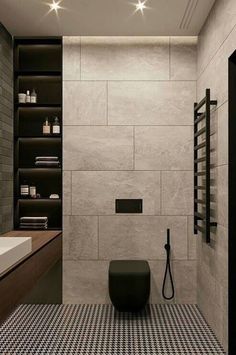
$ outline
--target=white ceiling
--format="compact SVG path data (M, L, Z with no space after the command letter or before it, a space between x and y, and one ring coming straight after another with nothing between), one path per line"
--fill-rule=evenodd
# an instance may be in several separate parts
M147 0L146 4L149 8L145 9L143 17L140 12L134 13L135 7L132 3L137 3L139 0L62 0L60 5L66 8L58 10L58 18L53 10L47 14L50 8L47 3L51 3L53 0L0 0L0 22L8 29L11 34L19 36L49 36L60 35L121 36L146 36L177 35L181 36L194 35L198 35L215 0Z

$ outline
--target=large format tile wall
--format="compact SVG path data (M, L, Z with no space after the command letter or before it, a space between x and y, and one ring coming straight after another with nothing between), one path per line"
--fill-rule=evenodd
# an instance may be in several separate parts
M0 22L0 234L12 229L13 223L13 109L12 111L13 103L13 79L12 44L12 38Z
M236 4L235 0L221 0L216 2L199 36L198 59L198 70L197 93L199 100L204 94L205 87L210 87L212 98L218 100L217 109L212 112L212 141L215 146L214 169L216 181L215 188L215 194L217 203L216 214L216 220L218 224L217 231L214 235L212 232L212 243L208 246L199 238L197 251L198 259L198 294L198 304L205 317L214 330L226 349L227 349L227 323L228 314L227 310L228 276L228 200L228 99L228 58L236 48Z
M166 239L166 229L171 228L173 252L173 269L176 292L175 302L184 303L196 303L196 239L193 235L192 219L193 207L193 126L193 103L196 99L196 37L63 37L63 50L64 72L63 76L64 144L64 303L109 303L108 288L108 267L110 259L146 259L150 261L152 272L152 283L151 302L155 303L162 302L161 291L165 262L164 246ZM115 198L143 198L143 215L115 215Z

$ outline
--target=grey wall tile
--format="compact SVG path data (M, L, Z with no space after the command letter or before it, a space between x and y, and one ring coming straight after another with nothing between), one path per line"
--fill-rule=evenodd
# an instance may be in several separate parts
M63 80L80 80L80 37L74 36L70 36L66 37L63 37Z
M63 171L63 214L66 215L70 215L71 213L71 195L72 187L71 182L72 180L71 171Z
M228 226L228 166L226 165L222 165L224 166L219 166L217 169L217 206L218 212L217 216L218 218L217 222L223 226L226 227Z
M165 270L166 261L159 261L161 260L153 261L149 261L151 272L151 296L150 303L166 303L168 304L173 303L196 304L197 300L196 289L196 261L171 261L172 274L174 283L175 291L175 296L173 300L169 301L165 301L162 295L162 287ZM165 288L165 292L167 296L171 294L172 289L171 289L169 280L167 278L167 282Z
M208 16L207 20L201 30L199 34L198 41L198 57L197 62L198 74L198 78L210 61L215 53L219 45L218 37L217 37L215 29L215 9L214 6Z
M162 294L162 286L165 270L166 263L165 260L158 260L152 261L154 260L148 260L151 272L151 284L150 301L148 301L152 304L157 304L168 303L163 299ZM169 282L167 282L165 290L166 290L167 294L170 294L171 289L170 288ZM169 303L174 303L174 300L170 301L167 302ZM171 266L173 266L173 262L172 261Z
M187 217L147 216L108 216L106 217L99 217L99 257L102 259L126 259L133 258L156 259L165 259L165 252L164 245L166 241L166 229L170 227L171 233L171 238L173 249L173 259L187 259Z
M75 260L97 259L98 255L98 216L65 216L64 220L63 243L65 243L65 250L64 259Z
M193 121L192 119L193 103L196 99L196 82L186 81L175 82L167 81L160 81L126 82L123 81L119 82L109 82L108 87L108 124L129 125L192 125Z
M220 108L219 106L218 113L218 144L217 148L218 156L218 165L228 164L228 103L223 104Z
M193 142L193 131L191 126L173 126L165 127L135 127L135 168L142 170L192 170L193 164L192 160Z
M193 207L193 171L162 171L161 174L161 184L162 204L161 215L192 215L193 213L192 207Z
M133 169L133 127L94 127L64 126L64 170L129 170Z
M81 79L84 80L169 80L169 37L81 37Z
M109 303L108 288L108 262L100 261L64 261L63 272L63 303L91 304Z
M72 175L72 214L85 215L107 215L115 214L115 198L143 198L143 213L152 215L156 214L160 214L160 172L125 171L91 171L81 172L75 171Z
M107 121L107 86L106 82L84 81L65 81L63 87L64 92L63 99L63 105L64 125L106 125Z
M215 5L215 19L214 30L216 34L217 40L219 45L223 43L226 39L231 31L232 31L236 24L236 20L235 16L236 10L236 4L234 0L220 0L222 1L217 1Z
M217 92L216 87L216 83L214 78L216 70L215 61L211 61L208 65L207 67L198 79L197 84L197 101L200 101L204 96L205 98L205 92L207 88L210 88L211 92L211 96L213 99L217 99L216 92Z
M193 226L193 216L189 216L187 217L188 221L188 259L193 260L191 259L196 260L197 258L197 238L199 238L199 236L195 234L194 235Z
M175 287L176 295L176 299L177 303L197 304L197 276L196 261L192 260L182 261L177 260L173 262L174 278Z
M170 37L170 76L171 80L197 80L197 37L193 37L189 36L185 37L181 36L182 37Z

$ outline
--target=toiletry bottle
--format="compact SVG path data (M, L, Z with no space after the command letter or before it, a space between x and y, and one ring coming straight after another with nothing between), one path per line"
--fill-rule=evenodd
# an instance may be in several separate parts
M58 117L55 117L52 127L52 133L55 134L60 134L60 126L59 122Z
M48 117L46 117L45 122L43 124L43 134L45 135L49 135L51 132L51 126L49 122Z
M27 89L26 96L26 103L30 103L31 101L30 91L28 90Z
M25 179L23 182L24 183L20 185L20 195L23 197L29 197L29 186L26 181Z
M34 183L32 183L31 185L30 183L29 191L31 199L32 198L36 198L37 194L36 191L36 187Z
M33 89L30 97L30 102L33 103L37 103L37 95L35 91L35 89Z

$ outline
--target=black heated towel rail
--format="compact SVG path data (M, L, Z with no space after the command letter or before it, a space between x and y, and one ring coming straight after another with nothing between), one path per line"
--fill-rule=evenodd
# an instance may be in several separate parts
M206 96L198 103L194 103L194 234L201 232L205 237L206 243L210 243L210 227L217 226L217 222L212 222L210 214L211 198L210 188L211 180L211 165L210 132L210 114L212 105L217 105L217 100L210 100L210 89L206 89ZM201 183L199 186L199 179L201 179ZM200 220L201 225L198 224Z

